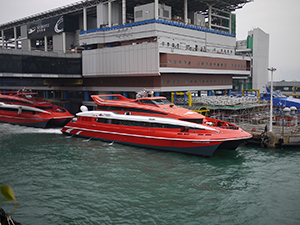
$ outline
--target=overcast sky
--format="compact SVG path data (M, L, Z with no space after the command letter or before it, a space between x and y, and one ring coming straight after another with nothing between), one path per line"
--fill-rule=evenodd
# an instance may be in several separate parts
M254 0L253 2L246 4L243 8L236 11L237 17L237 40L242 40L247 38L248 31L254 28L259 28L270 35L270 49L269 66L275 67L277 70L274 74L274 80L281 80L283 79L287 81L296 80L300 81L300 15L299 11L300 7L300 0ZM2 3L0 9L0 24L8 22L45 11L67 5L79 1L69 0L52 0L48 1L34 0L0 0Z

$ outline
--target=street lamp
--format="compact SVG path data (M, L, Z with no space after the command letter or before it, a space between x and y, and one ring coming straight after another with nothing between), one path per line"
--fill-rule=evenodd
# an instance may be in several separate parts
M276 68L272 67L267 69L270 71L271 71L271 86L270 101L270 127L269 131L272 132L272 125L273 109L273 72L276 71Z

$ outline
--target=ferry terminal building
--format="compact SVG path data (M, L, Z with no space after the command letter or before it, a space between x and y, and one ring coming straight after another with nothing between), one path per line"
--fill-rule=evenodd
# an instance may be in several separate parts
M267 69L263 76L259 76L260 81L255 83L255 70L263 65L253 67L255 60L253 52L253 45L258 47L261 42L255 42L255 37L264 37L266 48L258 48L255 52L260 55L267 55L264 60L256 60L268 68L268 46L269 36L260 30L254 30L250 32L247 41L236 42L235 30L236 18L233 12L252 0L230 0L226 1L208 0L166 0L162 1L154 0L107 0L88 0L78 2L59 8L0 25L0 91L11 90L17 90L25 87L38 91L46 98L65 99L70 101L69 110L73 113L77 112L82 101L89 101L92 94L119 93L129 97L134 97L136 92L143 90L152 90L157 95L169 96L170 92L196 92L200 94L204 92L211 96L216 91L231 93L234 77L242 87L258 88L267 82Z

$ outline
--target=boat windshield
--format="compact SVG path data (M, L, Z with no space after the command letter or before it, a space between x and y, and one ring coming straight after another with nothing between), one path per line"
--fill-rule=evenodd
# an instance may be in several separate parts
M53 106L41 106L37 108L39 108L45 110L52 110L53 108Z
M152 102L153 100L154 104L159 105L172 104L168 99L153 99Z
M169 100L165 99L139 99L137 102L146 104L159 105L172 104Z
M21 94L18 96L25 98L31 99L32 98L37 98L37 96L36 95L28 94Z

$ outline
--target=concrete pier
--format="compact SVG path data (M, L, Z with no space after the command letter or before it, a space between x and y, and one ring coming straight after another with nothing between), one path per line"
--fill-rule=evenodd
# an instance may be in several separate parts
M248 132L253 134L253 137L246 143L251 144L259 144L263 147L272 148L278 147L295 146L299 146L300 148L300 127L298 126L286 127L288 126L279 126L273 125L273 130L272 132L266 131L268 132L264 132L265 126L265 124L244 124L239 126L241 127L241 128Z

